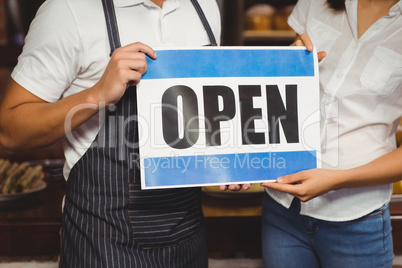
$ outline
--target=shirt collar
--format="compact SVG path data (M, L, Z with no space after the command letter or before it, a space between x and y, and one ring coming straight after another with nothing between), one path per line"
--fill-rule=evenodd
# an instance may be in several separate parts
M400 1L397 3L391 8L390 13L390 14L394 12L402 13L402 1Z
M394 12L397 12L402 13L402 2L401 0L393 6L390 11L390 14ZM348 1L354 1L352 0L345 0Z
M146 3L153 4L149 2L151 1L149 0L113 0L115 6L118 7L125 7L132 6L145 3L148 4ZM168 1L172 1L170 0L165 0ZM176 1L178 0L173 0Z
M115 6L118 7L124 7L136 5L141 4L146 1L144 0L115 0L113 1Z

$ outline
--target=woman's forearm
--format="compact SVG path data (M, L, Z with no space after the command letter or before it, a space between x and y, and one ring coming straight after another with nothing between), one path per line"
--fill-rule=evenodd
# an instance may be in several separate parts
M369 163L346 171L339 182L338 186L341 188L352 188L368 186L372 186L396 182L402 179L402 147L399 148L385 155L384 155Z

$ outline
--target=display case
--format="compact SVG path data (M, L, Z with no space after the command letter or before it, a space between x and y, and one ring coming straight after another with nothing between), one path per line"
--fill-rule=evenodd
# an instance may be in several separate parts
M224 0L222 4L222 20L223 24L222 39L222 45L234 46L251 45L288 45L292 43L295 37L295 33L287 24L287 18L291 11L297 0Z

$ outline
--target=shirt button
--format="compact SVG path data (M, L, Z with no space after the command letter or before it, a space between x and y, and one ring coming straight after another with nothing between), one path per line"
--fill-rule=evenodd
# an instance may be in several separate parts
M337 74L337 77L340 78L343 76L343 71L339 71Z
M321 36L323 33L323 31L321 30L317 30L316 34L319 36Z
M357 47L357 43L353 43L352 48L356 48Z

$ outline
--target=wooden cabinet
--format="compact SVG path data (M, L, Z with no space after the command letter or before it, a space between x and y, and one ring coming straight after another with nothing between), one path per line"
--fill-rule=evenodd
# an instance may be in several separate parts
M65 190L65 180L52 178L47 174L46 180L48 187L30 199L22 200L17 202L0 204L0 252L0 256L58 255L60 251L60 239L59 235L61 224L61 205ZM236 257L261 258L262 254L261 247L261 208L263 192L259 195L255 195L245 198L219 198L203 194L203 207L205 218L209 256L213 258L232 258ZM390 207L393 232L393 237L395 253L399 255L402 253L402 200L391 201Z
M20 256L43 255L58 255L60 252L60 234L62 211L62 201L65 191L65 182L63 178L51 179L48 173L45 179L47 187L42 191L23 199L7 202L0 202L0 242L0 256Z
M391 221L393 238L394 248L395 255L401 255L402 253L402 195L394 195L392 199L390 205Z
M3 45L5 46L0 46L0 67L11 68L15 66L17 62L17 59L22 50L22 48L21 46L13 45Z

